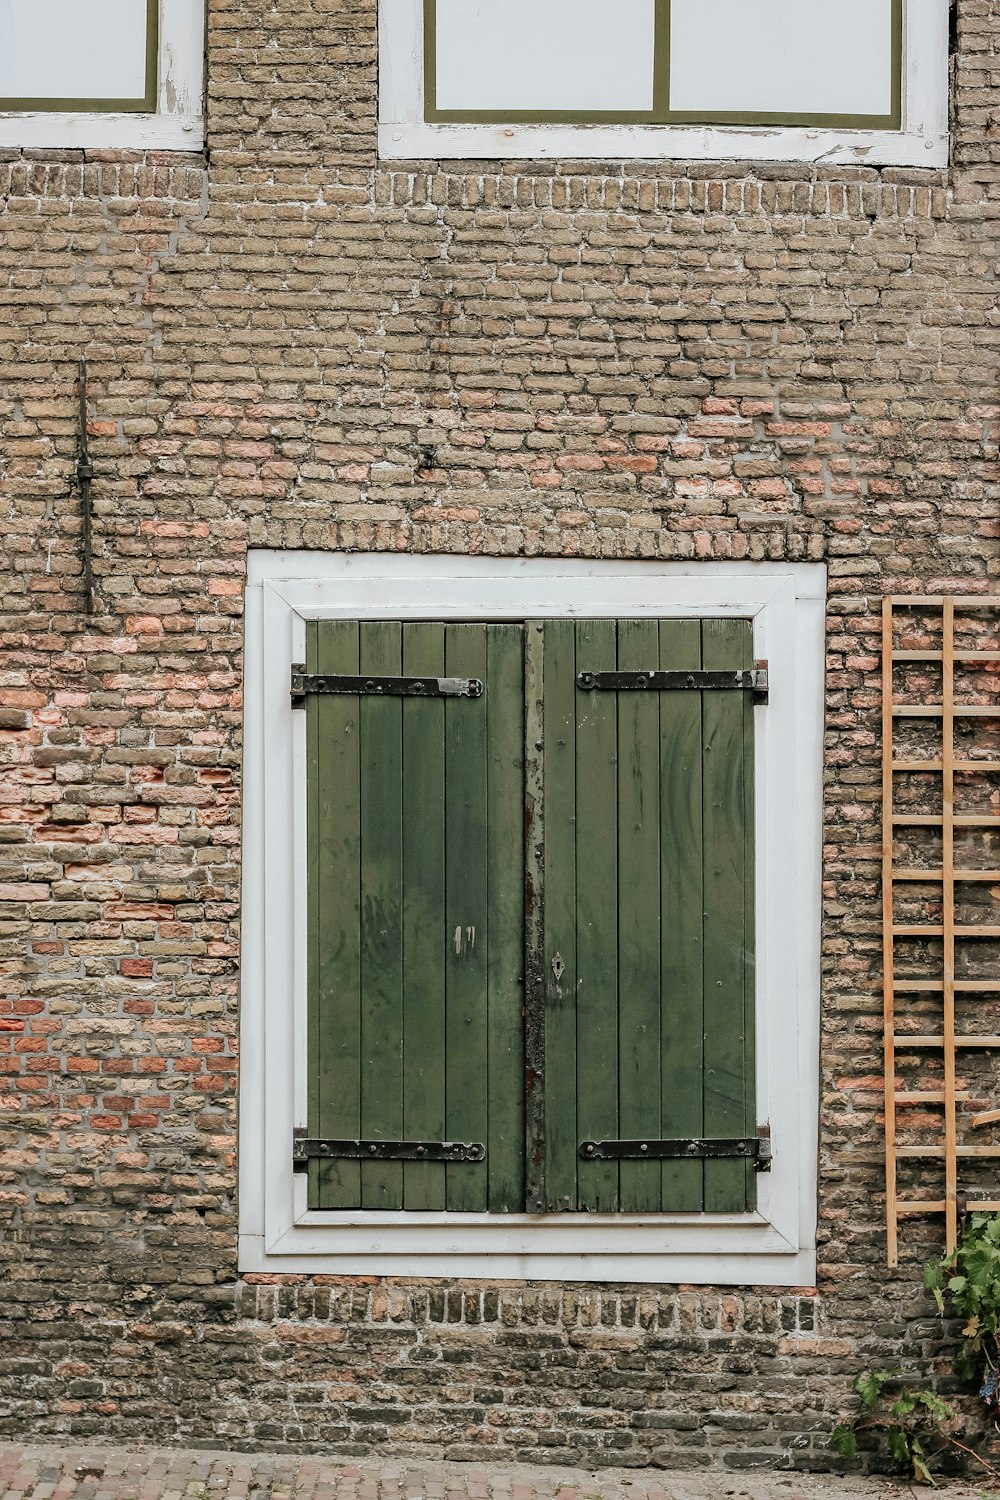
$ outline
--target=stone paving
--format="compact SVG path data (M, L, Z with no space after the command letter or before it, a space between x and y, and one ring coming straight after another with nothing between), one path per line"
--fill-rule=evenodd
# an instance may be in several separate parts
M194 1500L214 1500L215 1496L249 1500L903 1500L919 1493L900 1481L773 1472L749 1474L676 1474L657 1471L581 1470L442 1463L396 1458L338 1462L318 1456L228 1453L184 1450L149 1450L44 1446L0 1447L0 1500ZM950 1484L939 1491L950 1500L1000 1500L996 1488Z

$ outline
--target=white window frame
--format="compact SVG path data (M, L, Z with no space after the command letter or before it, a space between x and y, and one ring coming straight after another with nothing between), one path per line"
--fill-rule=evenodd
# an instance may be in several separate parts
M902 84L902 126L900 130L759 126L496 124L443 124L424 121L423 78L423 0L379 0L379 155L385 159L573 159L679 159L804 161L831 165L947 167L949 160L948 104L949 0L905 0Z
M245 744L239 1170L239 1266L242 1271L795 1286L814 1284L818 1131L823 696L826 574L823 565L684 564L251 551L246 599ZM770 702L756 711L757 1117L772 1127L773 1169L758 1178L758 1211L741 1215L475 1214L309 1210L306 1175L292 1172L293 1128L305 1127L307 1099L306 760L305 715L290 708L290 665L304 658L306 621L332 618L535 619L571 617L751 617L755 655L770 661Z
M157 111L153 112L0 112L0 148L52 148L199 151L205 138L204 104L205 0L159 0Z

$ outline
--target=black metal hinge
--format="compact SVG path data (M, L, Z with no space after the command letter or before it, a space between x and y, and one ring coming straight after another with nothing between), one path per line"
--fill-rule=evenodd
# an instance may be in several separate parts
M302 707L308 694L330 694L372 696L429 697L456 697L479 698L483 692L482 680L471 678L421 676L417 677L328 674L311 674L306 672L304 664L294 663L291 669L291 698L293 707Z
M672 670L579 672L576 685L583 691L635 691L734 690L752 692L755 702L766 703L768 695L768 669L766 661L760 661L753 668L730 671L700 670Z
M585 1141L580 1144L579 1155L583 1160L690 1160L731 1158L753 1160L757 1171L768 1171L771 1164L771 1152L769 1134L754 1137L726 1139L718 1138L703 1138Z
M356 1139L352 1140L308 1138L303 1132L295 1131L293 1137L293 1170L299 1172L306 1171L310 1160L424 1161L428 1162L469 1163L483 1162L486 1154L485 1145L478 1142L426 1141L391 1141Z

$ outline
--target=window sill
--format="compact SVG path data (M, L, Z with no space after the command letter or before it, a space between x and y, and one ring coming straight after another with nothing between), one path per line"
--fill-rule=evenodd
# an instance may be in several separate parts
M205 124L203 116L129 113L106 114L81 112L77 113L0 113L0 149L13 148L19 149L150 150L193 152L201 150L205 137Z
M950 162L948 133L921 134L905 132L773 127L750 128L632 125L569 126L561 125L482 125L407 123L383 123L379 130L379 155L382 160L504 159L669 160L765 160L787 162L820 163L830 166L889 166L943 168Z

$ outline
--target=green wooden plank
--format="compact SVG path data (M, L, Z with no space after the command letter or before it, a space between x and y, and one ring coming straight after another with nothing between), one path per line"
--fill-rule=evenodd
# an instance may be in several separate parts
M307 1032L310 1057L314 1060L309 1115L309 1132L321 1136L353 1138L361 1132L360 1056L361 1030L360 911L360 775L359 700L355 697L318 696L307 699L308 871L311 1005ZM359 669L359 631L356 621L324 621L307 631L307 668L320 672L356 673ZM358 1162L321 1162L310 1165L310 1206L327 1209L357 1207L361 1204L361 1176Z
M572 620L551 620L544 625L544 689L543 712L545 841L543 862L545 1021L545 1172L546 1206L551 1211L576 1209L579 1133L577 1129L576 792L576 627Z
M488 864L487 869L488 1099L488 1203L491 1212L521 1212L524 1207L524 1031L521 1014L524 929L523 865L524 861L523 797L524 703L523 627L515 625L487 626L487 667L485 676L488 748L487 785Z
M408 698L402 702L403 852L403 1138L409 1140L444 1140L446 1133L445 1047L445 977L446 959L444 699L438 698ZM405 623L402 633L402 668L404 675L445 675L444 626L439 623ZM403 1204L407 1210L443 1210L446 1204L444 1163L403 1163Z
M746 889L747 830L745 826L744 761L744 705L742 693L725 691L703 693L703 773L705 1016L705 1131L708 1136L743 1136L753 1127L749 1116L745 1072L746 1010L746 938L743 915ZM707 669L730 669L753 665L749 623L741 620L706 620L702 628L703 665ZM738 1161L706 1162L704 1209L709 1212L742 1212L749 1206L747 1165Z
M365 1138L395 1140L402 1139L403 1111L402 782L402 701L398 698L360 697L361 744L361 832L362 1134ZM398 623L378 621L361 624L360 673L398 676L401 672L401 628ZM362 1207L399 1210L404 1204L401 1162L362 1162Z
M602 692L576 692L576 784L577 984L577 1126L580 1140L618 1137L618 1000L617 977L617 694ZM619 1197L619 1173L616 1161L578 1162L578 1207L601 1211L615 1211ZM616 629L613 621L578 622L576 632L576 671L614 670L616 663Z
M660 733L661 694L628 690L618 695L618 857L619 1128L622 1139L658 1138L660 1129ZM659 1212L661 1204L661 1163L626 1161L620 1165L620 1207L623 1212ZM622 670L656 670L659 664L658 623L654 620L621 620L618 626L618 668ZM669 695L663 705L669 711Z
M546 998L545 942L544 689L544 625L534 620L525 625L524 650L524 778L523 801L524 835L524 961L523 965L525 1070L524 1085L525 1119L525 1209L533 1214L546 1211L545 1102L546 1046L545 1014Z
M660 826L661 862L661 1133L663 1138L700 1137L704 1132L703 1092L704 1042L702 774L701 694L693 692L661 694L660 715L661 795ZM678 1161L661 1163L662 1207L665 1212L700 1212L703 1205L703 1163ZM660 668L666 671L701 667L701 626L699 620L664 620L659 623Z
M488 1019L486 959L487 949L487 716L485 694L480 700L450 699L445 702L446 808L446 921L448 934L446 1004L446 1119L448 1139L488 1142ZM446 674L487 679L486 626L475 624L446 625ZM446 1165L447 1206L450 1211L485 1211L488 1206L488 1164L484 1162Z

